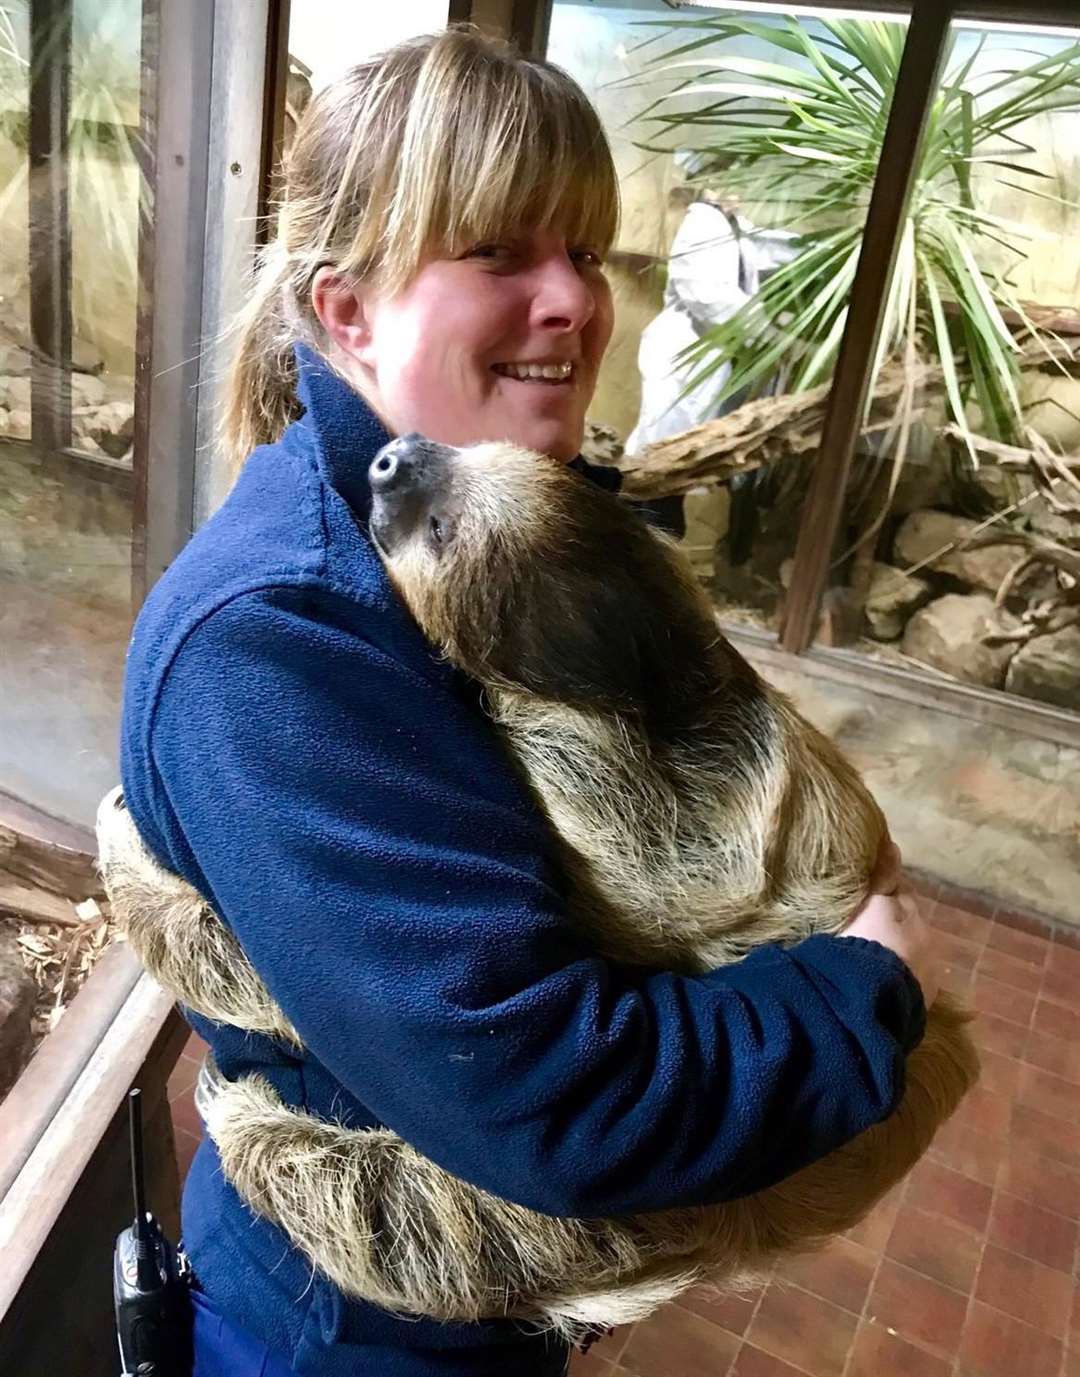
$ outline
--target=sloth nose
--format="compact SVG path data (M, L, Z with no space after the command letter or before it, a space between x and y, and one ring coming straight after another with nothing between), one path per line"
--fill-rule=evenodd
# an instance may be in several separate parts
M416 469L416 449L410 450L410 443L419 438L410 435L393 442L382 449L371 464L369 472L369 479L373 491L383 493L387 492L407 481Z
M384 495L409 489L426 476L431 467L431 461L449 452L447 447L431 441L419 433L410 433L391 442L378 453L369 469L369 480L373 493Z
M443 512L435 513L435 507L442 507L453 486L453 462L456 452L452 447L431 440L417 433L411 433L391 441L376 454L368 469L371 497L370 528L382 554L392 553L400 543L426 527L431 520L442 530Z

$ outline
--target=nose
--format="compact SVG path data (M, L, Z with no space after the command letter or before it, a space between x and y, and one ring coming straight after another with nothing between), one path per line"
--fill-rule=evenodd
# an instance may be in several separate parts
M573 262L564 253L549 256L540 266L539 281L534 300L534 314L537 324L547 329L562 332L578 332L585 326L596 311L596 299L590 284L583 279Z
M369 480L373 493L384 495L414 486L421 476L430 456L428 443L419 433L412 433L395 440L378 452L369 469Z

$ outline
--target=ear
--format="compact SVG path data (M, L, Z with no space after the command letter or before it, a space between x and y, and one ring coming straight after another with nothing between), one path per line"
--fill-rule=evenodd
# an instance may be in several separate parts
M330 338L347 354L361 363L370 365L372 361L372 334L366 297L330 266L323 266L316 271L311 290L312 306L320 322Z

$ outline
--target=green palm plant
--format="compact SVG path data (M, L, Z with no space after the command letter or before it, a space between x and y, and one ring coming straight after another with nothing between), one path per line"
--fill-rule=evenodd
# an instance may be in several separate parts
M822 20L816 36L791 17L775 25L716 15L681 21L661 21L665 37L676 36L676 46L646 64L644 75L676 82L638 116L659 126L658 134L638 146L652 152L694 149L693 182L758 209L795 233L795 253L734 316L705 333L682 357L695 369L688 391L708 381L727 362L733 366L715 401L758 396L773 387L796 393L822 383L831 374L843 332L869 195L878 170L886 122L905 41L903 26L876 21ZM1071 205L1050 175L1029 165L1033 148L1012 132L1034 117L1080 110L1080 43L1073 43L1017 69L976 72L985 36L961 62L952 41L928 120L888 297L873 377L888 358L940 360L951 417L971 444L968 404L978 403L983 434L1011 444L1023 437L1017 356L1024 337L1043 338L1018 295L1009 270L1024 256L1031 230L977 206L972 181L989 168L1000 182L1061 205ZM772 51L776 62L724 50L740 38ZM982 248L1006 249L1009 266L998 272L986 266ZM1008 327L1003 310L1014 311L1019 330Z

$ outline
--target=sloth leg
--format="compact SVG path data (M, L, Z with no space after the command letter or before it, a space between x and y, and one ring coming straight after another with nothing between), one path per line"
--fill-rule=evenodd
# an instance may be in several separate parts
M283 1039L296 1047L301 1045L300 1038L247 959L235 937L206 900L184 880L161 865L147 849L124 803L121 791L116 788L104 797L97 812L98 867L118 926L147 970L184 1005L214 1021Z

